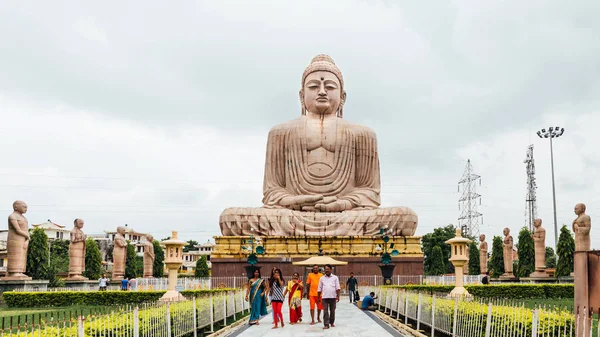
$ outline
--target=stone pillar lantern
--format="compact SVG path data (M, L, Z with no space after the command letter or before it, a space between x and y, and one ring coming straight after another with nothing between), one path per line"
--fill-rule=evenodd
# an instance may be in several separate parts
M449 296L452 297L467 296L471 296L468 292L464 287L463 280L463 276L464 274L463 269L465 265L468 260L467 251L467 246L472 241L466 238L462 237L461 229L456 229L456 236L445 242L451 245L451 256L450 260L455 268L456 281L455 288L451 292Z
M178 271L183 263L183 247L188 243L178 239L178 231L172 231L172 238L161 242L161 246L165 247L165 258L164 262L168 270L168 291L161 297L160 301L177 301L185 298L176 290Z

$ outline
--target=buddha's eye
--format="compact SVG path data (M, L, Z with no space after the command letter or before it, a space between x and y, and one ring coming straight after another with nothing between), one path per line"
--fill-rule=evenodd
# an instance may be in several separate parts
M337 87L333 85L328 85L325 87L329 90L333 90L337 89Z

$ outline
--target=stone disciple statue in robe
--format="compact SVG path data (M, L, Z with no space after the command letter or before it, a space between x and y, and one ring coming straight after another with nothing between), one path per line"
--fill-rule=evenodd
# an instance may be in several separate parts
M263 206L259 208L227 208L220 216L221 233L226 236L239 235L257 235L312 236L335 235L370 236L378 233L380 228L387 225L390 235L412 236L415 232L418 220L416 213L407 207L380 208L380 170L376 135L374 131L364 126L353 124L342 118L346 95L342 73L331 58L325 54L314 57L302 76L300 95L301 116L272 128L268 135L263 187Z
M573 221L572 228L575 235L575 251L589 251L591 248L590 240L591 220L590 216L585 213L586 209L586 205L582 203L578 203L575 207L574 211L577 216L577 218Z
M503 233L505 237L503 241L503 249L504 269L505 273L500 276L503 277L514 277L513 272L513 239L510 233L510 228L504 228Z
M126 259L126 255L127 243L124 236L125 234L125 227L119 226L117 229L117 233L114 238L113 257L113 265L112 280L120 280L124 278L125 273Z
M485 235L481 234L479 238L480 242L479 250L480 256L480 272L482 275L486 274L487 270L488 262L488 245L486 241L485 240Z
M545 273L546 261L546 253L545 246L546 230L542 226L542 220L538 218L534 220L534 232L532 235L534 241L535 257L535 272L530 275L530 277L545 277L549 276Z
M85 269L86 237L82 230L85 222L81 219L78 218L74 220L74 227L70 234L69 257L69 271L67 280L88 280L81 275Z
M153 278L153 269L155 258L154 248L153 241L153 236L150 234L146 234L146 241L144 245L144 249L143 262L144 266L143 277L146 278Z
M30 240L28 229L28 220L24 215L27 211L27 204L23 201L18 200L13 203L13 208L14 212L9 215L8 220L7 249L7 271L6 276L1 279L4 280L31 280L31 277L24 274L26 270L27 253Z

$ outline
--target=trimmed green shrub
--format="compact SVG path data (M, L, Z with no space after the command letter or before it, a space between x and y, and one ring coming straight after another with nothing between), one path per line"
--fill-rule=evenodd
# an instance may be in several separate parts
M167 291L62 291L60 292L4 292L2 296L8 307L15 308L50 307L59 307L77 305L88 305L101 306L148 303L157 301ZM192 290L182 291L181 294L188 298L205 296L212 293L215 294L237 290L232 288L219 288L221 289Z
M8 307L28 308L35 307L58 307L76 305L95 305L102 306L111 305L134 304L157 301L166 291L67 291L62 291L60 292L4 292L2 296Z
M551 299L564 298L574 298L574 288L572 284L517 284L501 285L466 285L465 287L470 294L479 298L501 298L516 299L539 298L547 298ZM397 285L388 287L398 288L429 293L448 293L455 287L452 285L445 286L439 285Z
M502 238L498 236L494 236L492 243L492 254L488 264L488 270L492 277L497 277L503 274L504 272L503 246L503 242Z

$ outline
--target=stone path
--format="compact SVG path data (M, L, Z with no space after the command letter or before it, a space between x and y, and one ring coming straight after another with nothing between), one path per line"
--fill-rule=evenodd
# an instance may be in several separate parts
M318 323L314 325L310 325L310 317L309 304L308 300L303 300L303 322L293 325L288 324L289 320L289 309L285 302L282 311L285 321L285 325L283 328L273 329L273 316L271 312L260 320L260 324L251 326L245 324L228 335L232 337L260 336L296 337L307 336L375 336L379 337L390 336L404 336L392 328L372 314L361 310L354 305L349 303L346 298L343 297L337 305L335 327L323 331L323 323Z

